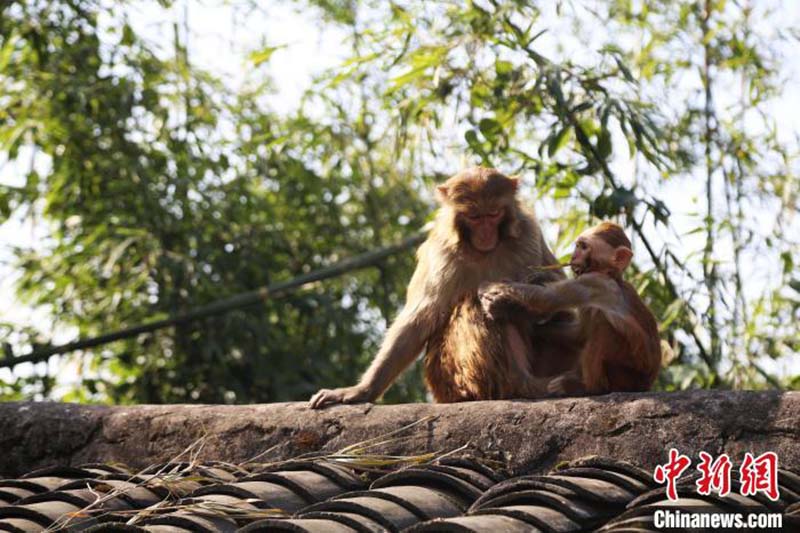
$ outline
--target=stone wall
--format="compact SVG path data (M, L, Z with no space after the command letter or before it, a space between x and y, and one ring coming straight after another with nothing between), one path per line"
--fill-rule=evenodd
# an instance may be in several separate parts
M302 403L227 406L221 405L151 405L114 407L53 403L0 403L0 476L17 476L35 468L57 464L71 465L92 462L120 462L136 468L170 460L198 441L197 459L240 463L258 456L261 462L284 459L315 451L332 452L417 422L397 439L370 450L401 455L452 451L463 447L472 454L503 461L515 473L547 471L559 462L589 455L600 455L630 461L649 468L664 460L670 446L695 457L701 449L715 455L726 451L736 461L746 452L776 451L782 467L800 469L800 392L695 391L675 393L615 394L597 397L531 401L499 401L452 404L354 405L311 411Z

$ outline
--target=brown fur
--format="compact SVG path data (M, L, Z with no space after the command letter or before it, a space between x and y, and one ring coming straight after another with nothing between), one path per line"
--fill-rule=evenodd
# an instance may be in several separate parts
M540 266L556 264L555 257L545 243L535 216L521 207L515 196L517 182L494 169L475 167L459 172L437 189L441 205L430 234L417 253L417 266L407 290L406 304L386 334L381 349L359 384L351 388L321 391L311 399L311 407L320 407L326 404L353 401L370 401L380 395L422 350L426 349L425 380L435 399L440 402L536 396L543 393L544 383L528 380L530 365L520 368L519 364L531 361L534 356L532 352L518 353L508 349L504 328L516 326L509 321L491 321L484 315L478 296L478 288L482 283L506 279L523 280L532 265ZM469 224L464 223L464 217L474 211L492 212L499 208L505 212L497 227L499 241L491 252L479 252L470 243ZM529 331L517 329L527 349L533 350ZM564 279L563 271L552 271L551 280Z
M427 263L440 267L439 290L448 318L428 340L425 363L425 381L437 402L538 396L543 393L543 387L534 383L531 362L511 359L502 324L490 321L484 314L477 296L478 286L483 282L502 279L522 279L532 265L555 264L556 260L544 242L540 229L533 214L522 209L507 178L493 170L478 168L460 173L446 182L448 200L439 211L434 229L418 255L420 268ZM497 249L487 256L476 255L464 235L456 232L458 213L479 207L479 203L505 206L509 211L507 220L500 225L501 239ZM409 294L416 291L415 282L426 278L415 275L409 287ZM564 276L555 273L555 280Z
M656 319L631 284L621 279L622 273L609 265L599 264L597 270L612 269L610 274L615 280L621 293L621 305L612 313L601 310L588 311L593 315L582 320L589 329L587 342L581 357L581 371L585 388L590 393L647 391L651 388L657 377L661 362L661 347ZM592 229L592 234L616 249L621 247L630 250L631 244L622 227L609 222L603 222Z
M650 390L656 379L661 365L661 351L657 323L653 315L630 284L618 278L617 283L622 296L622 305L616 305L614 311L610 312L602 309L590 309L582 313L581 321L587 329L585 346L580 357L582 382L586 391L591 394L598 394L610 392L633 392Z

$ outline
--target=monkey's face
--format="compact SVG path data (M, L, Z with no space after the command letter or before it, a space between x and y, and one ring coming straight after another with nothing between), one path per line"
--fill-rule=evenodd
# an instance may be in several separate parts
M471 210L459 215L460 224L465 231L462 230L462 234L467 238L474 249L480 252L487 253L492 251L496 248L500 241L500 231L501 225L505 218L506 208L493 206L485 210Z
M506 237L514 236L515 193L518 187L518 178L510 178L495 170L481 167L475 167L458 173L436 189L439 200L455 214L454 221L460 243L465 243L472 249L483 254L493 252Z
M575 247L570 262L571 269L578 276L589 272L604 271L609 267L611 258L615 249L594 233L588 231L581 234L577 239L575 243Z
M591 272L600 272L610 274L619 274L629 265L632 254L631 250L626 246L615 247L610 244L597 233L590 229L581 234L577 239L570 263L571 268L577 276Z

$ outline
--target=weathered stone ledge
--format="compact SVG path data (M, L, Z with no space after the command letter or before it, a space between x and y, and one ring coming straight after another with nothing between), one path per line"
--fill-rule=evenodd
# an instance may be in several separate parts
M354 405L312 411L303 403L230 406L218 405L153 405L110 407L55 403L0 403L0 476L17 476L32 469L55 464L77 464L89 462L121 462L136 468L169 460L206 435L198 459L239 463L264 453L259 461L283 459L318 450L331 451L390 432L421 419L431 418L407 431L412 437L373 450L403 455L416 455L424 452L453 450L465 445L475 454L505 461L515 473L546 470L558 462L594 454L629 460L648 468L663 460L670 446L694 457L701 449L713 454L726 452L737 461L747 452L777 451L781 466L800 469L800 392L693 391L676 393L613 394L599 397L533 401L501 401L452 404Z

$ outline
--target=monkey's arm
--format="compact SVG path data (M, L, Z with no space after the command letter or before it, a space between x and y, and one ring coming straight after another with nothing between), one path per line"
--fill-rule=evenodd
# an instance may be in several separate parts
M549 271L546 270L542 271L534 271L526 275L521 281L522 283L532 285L543 285L561 281L565 279L563 272L560 270Z
M406 304L387 332L378 353L358 384L354 386L335 389L322 389L311 398L309 404L311 408L319 408L329 404L371 402L378 398L391 384L415 359L423 349L441 315L438 311L442 306L440 294L446 293L447 289L431 283L431 275L427 266L430 262L423 260L425 249L424 244L420 251L420 261L409 285Z
M429 335L427 326L429 322L426 310L417 308L410 310L405 309L397 318L387 333L380 350L359 383L370 392L371 400L379 397L408 366L413 362L423 349Z
M354 386L336 389L323 389L319 391L310 399L310 408L319 408L329 404L371 402L380 396L391 384L404 369L411 364L424 347L426 339L422 336L420 328L416 326L413 314L404 311L395 321L388 331L381 348L368 369L358 384Z
M598 308L608 312L616 312L625 304L622 294L616 282L608 276L600 274L587 274L575 279L562 281L542 286L519 283L493 283L480 288L480 296L483 307L489 316L494 316L501 312L508 305L522 305L530 311L538 313L551 313L572 308L591 307Z

